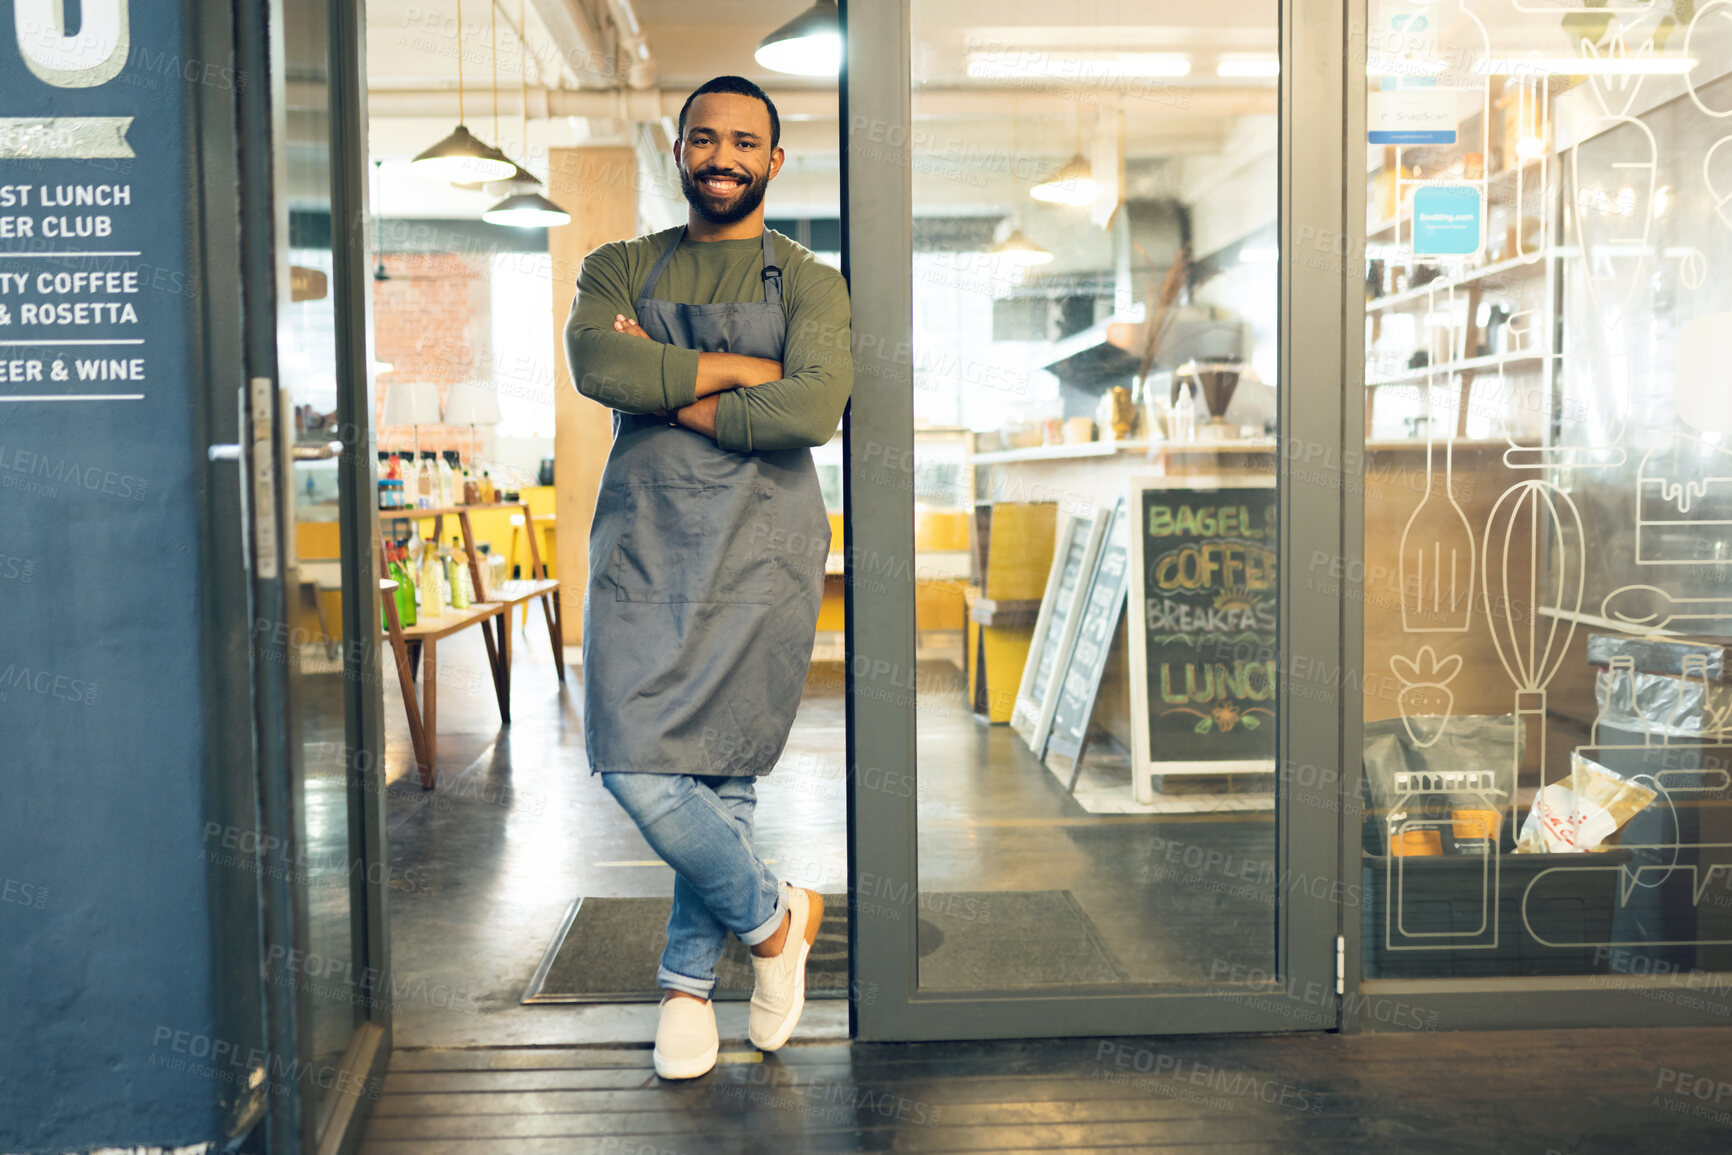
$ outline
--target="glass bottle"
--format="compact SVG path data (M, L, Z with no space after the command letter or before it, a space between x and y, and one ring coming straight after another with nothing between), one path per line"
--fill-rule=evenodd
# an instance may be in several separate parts
M1180 395L1172 410L1172 440L1178 442L1189 442L1195 439L1196 406L1193 399L1192 388L1189 383L1182 383Z
M416 472L416 496L415 505L419 508L432 508L436 503L437 477L433 462L433 451L421 451L419 463Z
M391 573L399 583L396 591L400 623L405 627L415 625L417 620L416 601L416 592L408 570L406 548L401 546L394 546L391 561Z
M421 597L421 617L426 618L436 618L444 612L443 581L442 569L438 556L437 543L431 539L426 539L423 546L418 586Z
M481 588L475 591L475 601L480 602L489 602L493 583L490 546L487 542L477 545L478 556L475 568L480 576Z
M447 558L447 568L451 602L453 610L461 610L469 608L471 601L466 561L466 557L459 538L454 537Z
M456 504L455 493L454 474L452 459L456 456L452 451L446 451L440 458L437 464L438 475L438 506L448 507Z

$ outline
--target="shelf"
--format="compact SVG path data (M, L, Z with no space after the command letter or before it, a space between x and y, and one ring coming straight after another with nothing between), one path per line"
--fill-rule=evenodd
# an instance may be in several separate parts
M1504 450L1514 447L1510 441L1504 438L1440 438L1431 439L1429 443L1436 451L1451 448L1458 450ZM1387 439L1367 440L1364 445L1366 450L1372 452L1424 450L1429 442L1424 438L1408 439Z
M525 503L521 501L425 508L395 507L378 509L382 519L417 519L460 514L470 512L491 510L520 509Z
M1016 462L1111 456L1121 452L1146 451L1150 443L1145 440L1124 440L1120 441L1095 441L1070 444L1046 445L976 453L971 458L975 465L1012 463Z
M1507 365L1545 360L1548 354L1532 352L1526 353L1491 355L1457 360L1412 370L1394 376L1382 378L1367 378L1364 383L1367 388L1396 384L1418 383L1435 376L1447 376L1451 374Z
M1245 453L1258 452L1273 452L1280 446L1276 439L1262 437L1258 438L1239 438L1223 440L1202 440L1187 442L1158 442L1155 448L1161 452L1177 454L1235 452Z
M1368 239L1390 232L1409 219L1409 213L1399 212L1395 216L1367 226L1366 235ZM1488 187L1508 179L1523 169L1537 167L1541 158L1535 158L1518 167L1504 169L1483 178L1484 184ZM1409 180L1402 182L1412 187L1432 187L1479 183L1458 178L1429 180ZM1423 146L1403 146L1408 147L1427 147Z
M438 615L420 617L415 625L401 627L401 635L405 641L436 641L483 620L503 614L507 608L505 604L496 602L474 604L462 610L447 609ZM386 636L389 632L382 629L381 636Z
M489 591L491 600L500 604L515 605L557 591L559 587L558 579L516 579L501 582Z
M1470 284L1515 269L1530 268L1537 272L1544 272L1546 258L1559 255L1556 250L1546 249L1532 257L1516 258L1496 262L1459 277L1440 277L1428 284L1367 302L1366 313L1385 311L1413 301L1427 301L1437 290Z
M1274 452L1279 446L1273 438L1236 438L1221 440L1201 440L1182 443L1139 439L1116 441L1100 441L1063 445L1033 447L975 454L971 460L976 465L1116 456L1119 452L1143 454L1151 458L1165 454Z

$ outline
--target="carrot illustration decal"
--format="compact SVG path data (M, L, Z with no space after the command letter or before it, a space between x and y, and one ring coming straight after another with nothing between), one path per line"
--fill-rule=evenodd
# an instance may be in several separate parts
M1422 748L1432 746L1444 733L1453 710L1453 693L1448 686L1459 674L1463 666L1463 656L1454 655L1441 660L1430 645L1421 646L1414 659L1398 655L1391 658L1390 665L1402 685L1397 700L1404 726L1415 745Z

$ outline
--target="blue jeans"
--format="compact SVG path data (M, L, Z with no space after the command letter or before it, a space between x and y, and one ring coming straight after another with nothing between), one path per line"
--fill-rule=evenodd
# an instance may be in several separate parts
M673 903L667 929L667 942L658 973L658 986L708 999L716 982L715 969L730 931L748 948L773 936L787 911L783 888L753 847L754 780L750 777L721 777L622 772L601 774L602 783L635 822L652 848L675 872Z

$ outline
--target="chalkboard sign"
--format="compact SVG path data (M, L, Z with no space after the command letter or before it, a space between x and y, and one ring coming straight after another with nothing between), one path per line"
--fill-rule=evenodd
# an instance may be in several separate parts
M1073 761L1072 787L1075 782L1074 764L1080 761L1089 723L1107 657L1130 584L1129 533L1126 502L1121 498L1112 508L1090 576L1077 628L1069 646L1057 666L1056 704L1043 757L1059 755Z
M1105 525L1104 517L1067 515L1060 527L1052 563L1011 720L1012 727L1034 751L1039 751L1046 739L1057 702L1053 672L1075 635L1082 599L1087 596L1087 577L1094 561Z
M1211 489L1176 488L1150 481L1133 483L1131 498L1133 587L1130 643L1134 761L1138 797L1149 797L1148 775L1268 770L1273 766L1276 738L1278 495L1271 483Z

